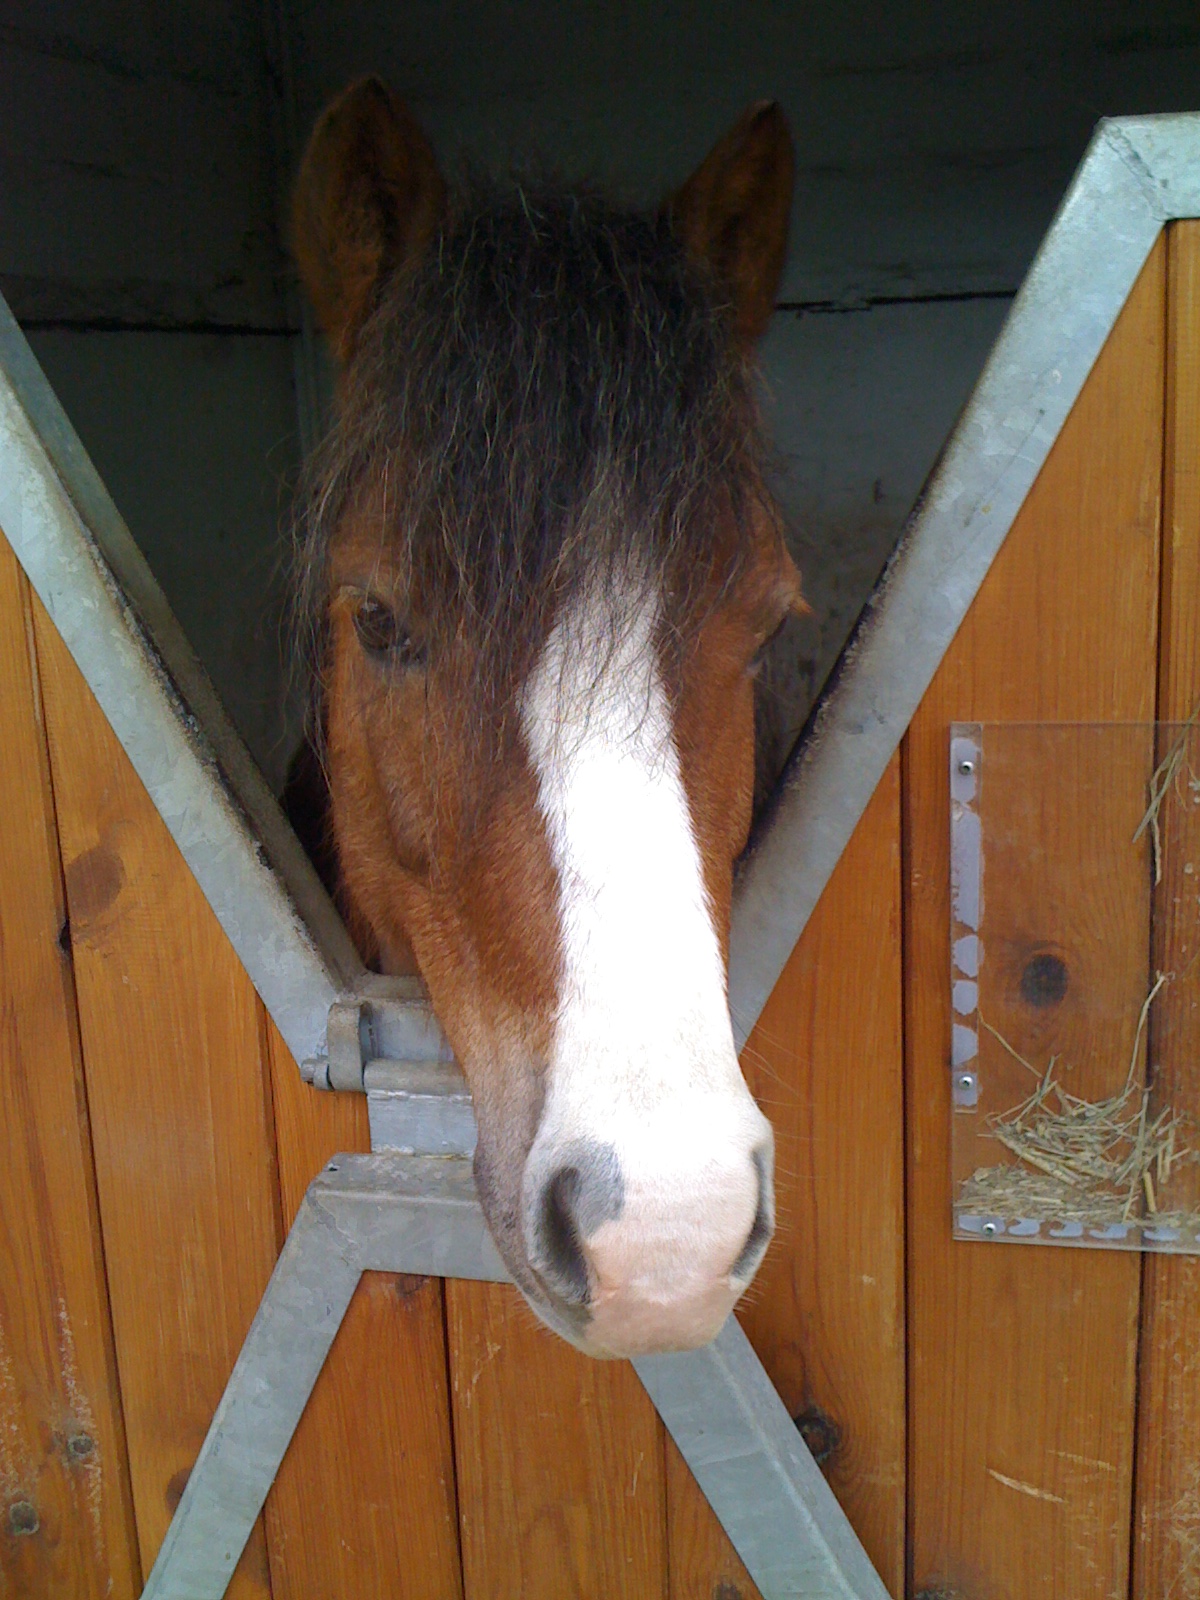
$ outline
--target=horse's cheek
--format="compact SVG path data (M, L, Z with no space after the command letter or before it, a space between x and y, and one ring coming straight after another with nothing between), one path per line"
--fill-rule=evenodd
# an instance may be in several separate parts
M552 1012L556 1002L560 946L558 881L532 781L523 772L516 774L492 810L464 877L461 911L462 922L470 929L482 979L495 991L511 1014L522 1016L525 1026L538 1028Z
M413 923L418 911L425 856L420 801L415 808L401 798L412 782L399 781L392 767L397 755L396 741L388 738L386 719L352 653L336 653L328 700L327 739L333 826L343 893L356 912L351 921L364 923L374 936L376 958L390 970L406 970Z
M753 795L754 767L753 691L750 682L741 672L734 679L712 687L708 700L722 709L719 718L704 718L704 725L683 743L683 774L707 888L723 947L727 939L733 863L744 847L749 830Z
M740 855L748 839L752 819L755 761L755 742L753 692L752 685L747 680L742 691L744 701L737 718L732 719L731 736L732 748L725 762L725 804L726 846L732 858Z

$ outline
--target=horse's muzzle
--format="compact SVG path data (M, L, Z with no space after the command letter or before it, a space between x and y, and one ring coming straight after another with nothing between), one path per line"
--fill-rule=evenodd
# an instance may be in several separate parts
M693 1162L666 1161L635 1175L614 1145L577 1139L557 1150L543 1151L524 1187L524 1238L527 1261L556 1317L571 1326L573 1339L593 1354L620 1356L697 1347L714 1337L761 1262L773 1230L772 1138L768 1124L755 1113L755 1124L747 1117L719 1155L710 1149Z

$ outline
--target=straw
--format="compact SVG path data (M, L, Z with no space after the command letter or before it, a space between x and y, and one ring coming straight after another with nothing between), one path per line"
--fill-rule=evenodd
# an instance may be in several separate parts
M1174 742L1150 778L1147 788L1149 798L1147 808L1133 835L1132 842L1136 843L1148 827L1151 833L1156 887L1162 882L1162 854L1159 816L1164 799L1172 787L1176 785L1183 766L1190 732L1200 714L1200 701L1198 701Z
M1155 1179L1160 1189L1169 1181L1172 1167L1197 1155L1178 1135L1183 1119L1169 1106L1150 1116L1150 1093L1138 1081L1139 1054L1151 1006L1171 976L1160 972L1141 1007L1124 1085L1119 1093L1093 1101L1071 1094L1058 1078L1058 1057L1051 1057L1043 1073L1022 1057L998 1031L981 1018L981 1023L1006 1051L1037 1079L1037 1086L1014 1109L987 1117L989 1131L1022 1165L980 1169L964 1187L961 1203L988 1202L993 1209L1008 1209L1011 1215L1037 1203L1066 1218L1083 1221L1128 1221L1142 1200L1152 1216L1159 1211ZM1041 1184L1029 1182L1036 1174Z

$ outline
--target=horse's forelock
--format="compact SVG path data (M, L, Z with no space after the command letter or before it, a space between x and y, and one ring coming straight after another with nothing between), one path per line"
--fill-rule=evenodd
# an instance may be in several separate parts
M345 379L334 424L309 469L301 535L298 607L310 667L321 666L330 545L348 513L369 506L418 607L431 668L462 675L454 705L475 750L486 752L511 728L516 695L556 617L588 587L626 584L629 574L659 590L662 640L667 652L685 649L701 606L736 578L768 498L762 484L757 424L747 372L724 310L659 217L617 209L596 195L542 186L475 190L460 199L441 234L418 267L386 288Z

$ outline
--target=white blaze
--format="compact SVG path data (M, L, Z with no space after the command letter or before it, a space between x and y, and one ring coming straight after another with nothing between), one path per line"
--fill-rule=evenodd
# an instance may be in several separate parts
M748 1093L736 1059L726 999L725 973L675 745L670 704L659 674L654 644L656 602L641 596L616 636L607 625L610 607L591 601L556 627L527 686L522 719L561 891L562 981L543 1116L527 1168L526 1198L554 1171L556 1154L581 1137L614 1147L626 1190L624 1210L588 1242L597 1279L593 1324L602 1321L606 1293L621 1301L622 1339L638 1303L695 1302L728 1293L728 1270L749 1232L759 1198L751 1151L770 1146L770 1129Z

